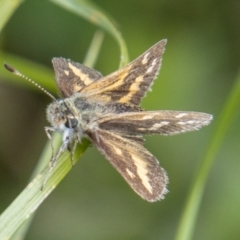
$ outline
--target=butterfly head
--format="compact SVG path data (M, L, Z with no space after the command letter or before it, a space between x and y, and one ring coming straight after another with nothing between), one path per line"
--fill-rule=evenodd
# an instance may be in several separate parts
M79 124L78 117L76 111L74 111L74 108L71 102L67 99L61 100L63 99L52 102L47 108L47 112L46 110L47 115L47 119L54 128L58 130L73 129L75 129Z

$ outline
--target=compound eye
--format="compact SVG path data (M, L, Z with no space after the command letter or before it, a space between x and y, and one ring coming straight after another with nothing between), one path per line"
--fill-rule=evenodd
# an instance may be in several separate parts
M66 127L69 128L73 128L77 127L78 123L78 120L75 118L68 118L65 124Z

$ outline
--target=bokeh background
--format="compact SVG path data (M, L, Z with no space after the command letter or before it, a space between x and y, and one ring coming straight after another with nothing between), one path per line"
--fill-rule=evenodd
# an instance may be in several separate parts
M153 87L153 91L149 93L142 103L143 108L151 110L157 109L201 111L214 114L214 122L200 131L170 137L160 136L147 137L146 146L159 160L168 173L170 181L168 193L163 201L154 203L145 202L133 192L121 177L94 147L90 147L75 167L43 204L39 208L31 226L26 239L134 239L174 239L188 193L209 144L221 111L236 80L240 64L240 2L235 0L223 1L172 1L166 0L130 1L94 0L96 5L114 19L127 44L131 61L158 41L164 38L168 39L161 72ZM51 100L37 89L27 88L23 84L19 84L23 79L16 78L16 83L0 81L0 212L4 210L25 187L47 139L43 127L48 125L45 116L45 109ZM56 56L62 56L82 63L97 27L76 15L59 7L48 1L25 1L17 10L0 34L0 50L43 65L50 70L54 82L54 74L51 64L51 59ZM240 235L240 179L239 142L240 138L239 123L240 114L236 111L236 116L217 155L207 182L193 237L196 240L238 240ZM120 56L119 48L114 38L106 33L102 47L95 68L105 76L118 68ZM30 77L40 74L36 72L32 75L23 72Z

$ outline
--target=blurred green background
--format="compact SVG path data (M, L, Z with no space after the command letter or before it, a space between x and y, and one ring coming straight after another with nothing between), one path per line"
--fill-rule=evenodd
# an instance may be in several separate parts
M165 0L129 1L94 0L96 5L114 19L126 42L131 61L164 37L168 39L167 48L163 58L162 70L151 91L142 102L143 108L150 110L158 109L203 111L214 115L214 120L211 125L199 131L170 137L158 136L147 137L146 147L156 156L168 173L170 181L168 186L169 192L163 201L155 203L146 202L133 192L123 179L94 147L88 149L77 165L49 197L39 208L29 231L26 239L134 239L174 239L186 199L190 188L208 145L220 113L237 77L240 63L240 2L232 0L226 1L169 1ZM13 201L26 185L47 139L43 127L48 125L45 116L45 109L51 100L37 89L21 84L24 80L17 78L14 83L1 75L0 90L0 208L1 212ZM82 63L97 27L74 14L59 7L48 1L25 1L17 10L1 32L0 39L0 48L3 59L10 64L7 54L11 53L25 59L41 64L49 69L54 83L54 74L51 64L52 57L61 56ZM239 145L240 135L238 124L240 114L236 111L236 117L228 132L216 158L207 183L193 239L198 240L207 239L216 240L238 240L240 235L240 193L239 189L240 177ZM119 65L120 53L118 45L113 37L106 33L95 69L106 75L117 69ZM40 72L31 73L23 72L29 77L37 76ZM22 71L16 63L16 68ZM3 52L7 53L5 58ZM57 91L53 92L57 96Z

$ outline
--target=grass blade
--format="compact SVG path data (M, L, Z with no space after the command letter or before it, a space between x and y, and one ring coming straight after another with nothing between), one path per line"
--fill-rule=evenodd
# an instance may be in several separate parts
M0 0L0 32L4 27L7 22L11 17L15 11L23 1L24 0Z
M110 33L117 41L119 45L121 53L120 62L120 68L128 63L128 54L126 45L124 40L121 35L121 34L113 24L111 20L105 15L107 14L103 14L102 10L100 11L96 6L89 2L78 0L52 0L50 1L84 18L94 24L100 27Z
M48 166L39 174L35 177L21 193L5 211L0 217L0 239L9 239L16 230L21 226L23 222L29 218L31 214L35 212L40 205L54 189L64 177L72 168L70 158L70 153L65 151L58 160L58 162L49 177L45 187L44 187L43 191L40 190L44 180L49 170ZM89 142L85 140L76 150L75 155L75 159L79 159L89 145Z
M84 65L90 67L94 66L96 62L97 58L97 57L99 54L100 47L102 44L104 36L104 33L102 31L98 30L95 34L92 40L89 50L86 55L85 59L84 60Z
M213 164L216 155L233 120L239 108L240 98L240 72L239 72L236 83L234 84L233 88L219 117L213 137L210 143L205 156L198 172L195 180L189 194L186 205L181 218L178 230L176 236L175 240L188 240L192 239L194 229L202 198L205 186L211 167Z

